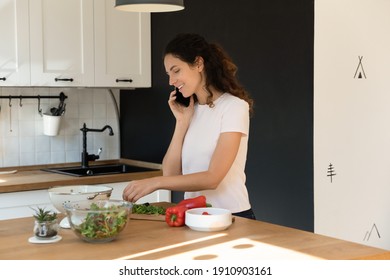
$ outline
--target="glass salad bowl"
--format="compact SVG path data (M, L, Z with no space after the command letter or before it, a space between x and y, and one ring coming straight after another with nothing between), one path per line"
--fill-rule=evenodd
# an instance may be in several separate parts
M100 200L94 201L84 200L82 201L72 202L65 204L66 211L70 224L72 230L81 240L92 243L104 243L109 242L117 238L120 233L125 229L129 221L132 208L132 203L121 200Z

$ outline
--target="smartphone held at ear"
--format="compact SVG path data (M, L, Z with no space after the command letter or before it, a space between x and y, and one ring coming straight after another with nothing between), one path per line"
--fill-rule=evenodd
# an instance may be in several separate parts
M188 107L190 103L190 97L186 98L183 95L179 90L180 89L176 88L176 95L175 93L176 98L175 101L186 107Z

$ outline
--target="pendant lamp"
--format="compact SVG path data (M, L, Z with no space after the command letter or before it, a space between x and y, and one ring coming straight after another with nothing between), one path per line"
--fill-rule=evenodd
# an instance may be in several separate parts
M184 5L183 0L116 0L115 8L120 10L132 12L165 12L178 11L184 9Z

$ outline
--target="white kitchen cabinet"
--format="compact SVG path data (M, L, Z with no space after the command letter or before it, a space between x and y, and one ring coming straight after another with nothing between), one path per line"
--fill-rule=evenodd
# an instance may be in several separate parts
M0 86L81 87L132 88L151 86L151 56L150 13L132 13L119 11L114 8L115 0L2 0L0 4L0 29L1 33L0 50Z
M115 0L95 0L94 13L95 22L94 26L95 42L95 86L102 87L151 87L151 62L150 13L132 13L120 11L113 8L115 3Z
M29 23L28 10L29 4L28 0L1 0L0 5L0 55L0 87L5 86L12 86L16 85L23 86L30 86L30 68L29 45Z
M47 190L38 190L34 191L27 191L7 193L0 193L0 220L12 219L16 218L27 217L33 216L35 207L43 207L47 210L51 210L55 211L54 207L51 203L49 195Z
M93 5L93 0L34 0L32 5L30 5L30 34L31 62L31 86L58 86L62 87L71 86L94 86L94 62Z

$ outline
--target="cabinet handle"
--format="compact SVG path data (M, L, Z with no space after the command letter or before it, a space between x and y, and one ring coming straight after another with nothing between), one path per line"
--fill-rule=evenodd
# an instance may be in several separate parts
M6 81L6 77L1 77L3 78L0 78L1 81Z
M74 81L73 78L55 78L55 82L62 81L68 82L67 81L69 82L73 82Z
M131 79L116 79L116 81L117 83L122 82L127 82L131 83L134 81Z

